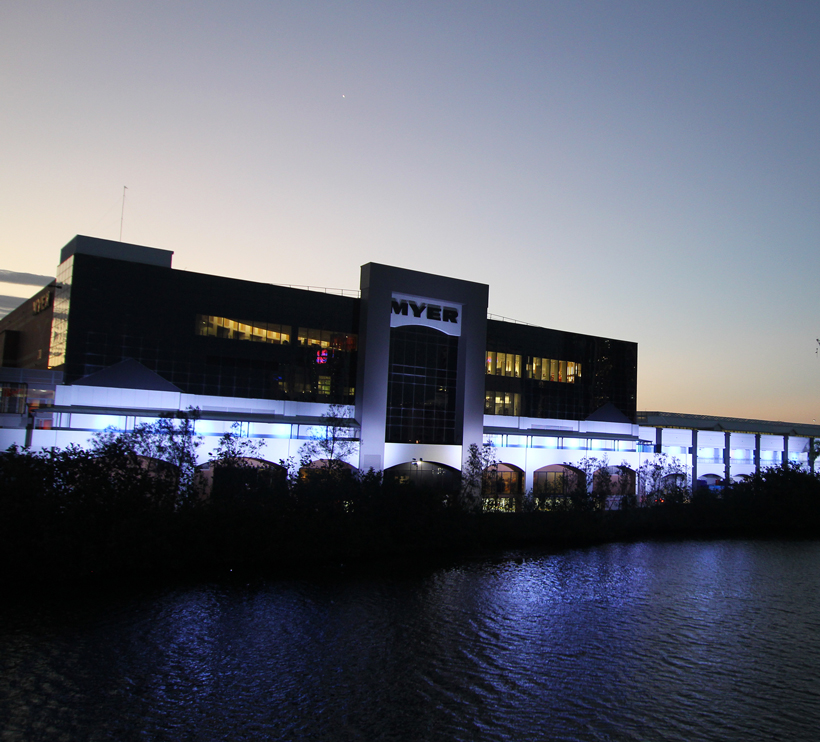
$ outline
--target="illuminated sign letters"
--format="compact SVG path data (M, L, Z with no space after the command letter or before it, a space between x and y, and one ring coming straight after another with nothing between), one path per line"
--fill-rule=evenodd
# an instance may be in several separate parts
M461 336L461 323L462 305L444 300L393 293L391 302L390 327L415 326L423 326L438 330L449 335Z

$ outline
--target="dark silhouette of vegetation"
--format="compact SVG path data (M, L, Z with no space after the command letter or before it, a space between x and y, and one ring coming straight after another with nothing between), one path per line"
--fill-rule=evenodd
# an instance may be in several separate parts
M231 431L221 438L207 469L195 467L199 439L195 431L196 409L127 432L105 431L88 447L36 452L13 447L0 454L0 578L6 582L63 582L99 576L120 579L141 575L211 574L231 569L268 570L355 560L370 560L529 545L563 548L619 539L698 536L820 536L820 478L794 464L768 469L719 491L706 488L689 493L680 464L655 457L635 474L591 458L556 480L554 492L522 495L514 513L480 507L486 471L495 465L491 447L470 448L461 487L452 492L388 481L374 470L359 474L346 465L321 465L306 471L293 461L265 462L259 445ZM322 461L343 460L334 441Z
M665 504L682 504L688 501L690 494L690 490L687 485L687 477L684 467L678 459L661 453L646 461L639 467L637 474L638 488L637 503L643 506L651 506Z
M461 485L459 495L459 500L462 507L471 512L477 512L481 510L483 498L490 497L497 500L496 493L492 492L491 481L489 474L497 470L498 464L493 446L489 444L480 445L473 443L468 446L468 454L462 469Z

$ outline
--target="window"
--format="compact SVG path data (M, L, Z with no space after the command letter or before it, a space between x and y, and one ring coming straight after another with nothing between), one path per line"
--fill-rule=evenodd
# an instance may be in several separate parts
M521 416L521 394L496 391L485 391L485 414L494 415Z
M71 294L71 288L73 277L73 267L74 257L70 256L58 268L56 280L57 286L55 290L51 337L48 368L59 368L65 364L67 346L68 322Z
M16 383L0 382L0 413L5 414L23 414L26 410L27 384L23 383Z
M515 377L521 378L522 373L522 356L514 354L492 351L488 351L486 355L486 375L493 375Z
M321 376L321 374L318 378L318 395L325 395L329 396L331 393L331 376Z
M563 494L566 490L566 483L564 471L546 471L540 470L533 473L533 491L540 494L548 493L553 494Z
M486 355L486 375L522 377L522 359L527 358L523 364L523 371L525 376L534 380L567 383L575 383L576 379L581 377L581 364L577 362L554 359L518 355L507 353L488 351Z
M300 346L316 346L320 348L328 348L345 351L355 351L357 348L357 335L335 332L326 330L298 327L297 341Z
M424 327L406 326L392 329L390 342L386 438L386 442L446 444L458 443L455 422L458 338Z
M239 340L277 344L289 344L291 328L286 325L256 321L239 320L207 315L196 315L196 334L234 340Z

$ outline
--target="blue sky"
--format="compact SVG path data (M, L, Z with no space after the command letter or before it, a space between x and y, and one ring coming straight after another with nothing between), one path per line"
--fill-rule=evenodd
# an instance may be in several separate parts
M275 283L356 288L361 263L380 262L489 283L491 312L545 326L635 341L639 344L639 408L808 422L820 418L820 370L817 284L820 265L820 2L414 2L47 2L8 0L0 6L0 128L4 132L0 192L0 269L53 276L60 247L78 233L118 240L123 186L127 186L123 240L174 250L174 267ZM2 283L0 293L32 292Z

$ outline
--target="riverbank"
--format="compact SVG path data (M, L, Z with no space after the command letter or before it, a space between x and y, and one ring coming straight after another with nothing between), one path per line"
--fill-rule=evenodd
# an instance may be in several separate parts
M642 498L649 506L637 507L635 498L623 500L624 509L601 510L603 500L584 490L546 498L521 497L517 513L483 510L462 494L384 484L374 472L358 478L333 470L291 480L260 477L255 469L225 466L223 485L206 498L171 468L148 469L130 452L116 448L99 453L70 450L48 456L13 450L0 455L0 583L7 585L68 585L100 580L186 579L191 576L231 573L285 574L302 569L323 569L329 565L448 558L496 549L543 548L558 550L610 542L676 538L820 538L820 478L793 465L773 468L718 492L699 490L692 495L679 488Z
M40 585L129 580L171 580L231 574L281 575L304 570L320 570L329 566L446 559L497 550L544 548L555 551L612 542L663 539L771 538L820 538L820 500L742 499L737 492L723 497L696 498L688 503L627 510L576 512L469 513L457 510L348 513L341 512L287 513L260 504L226 507L200 506L174 512L143 512L137 517L116 517L19 524L13 532L4 528L0 577L7 586Z

